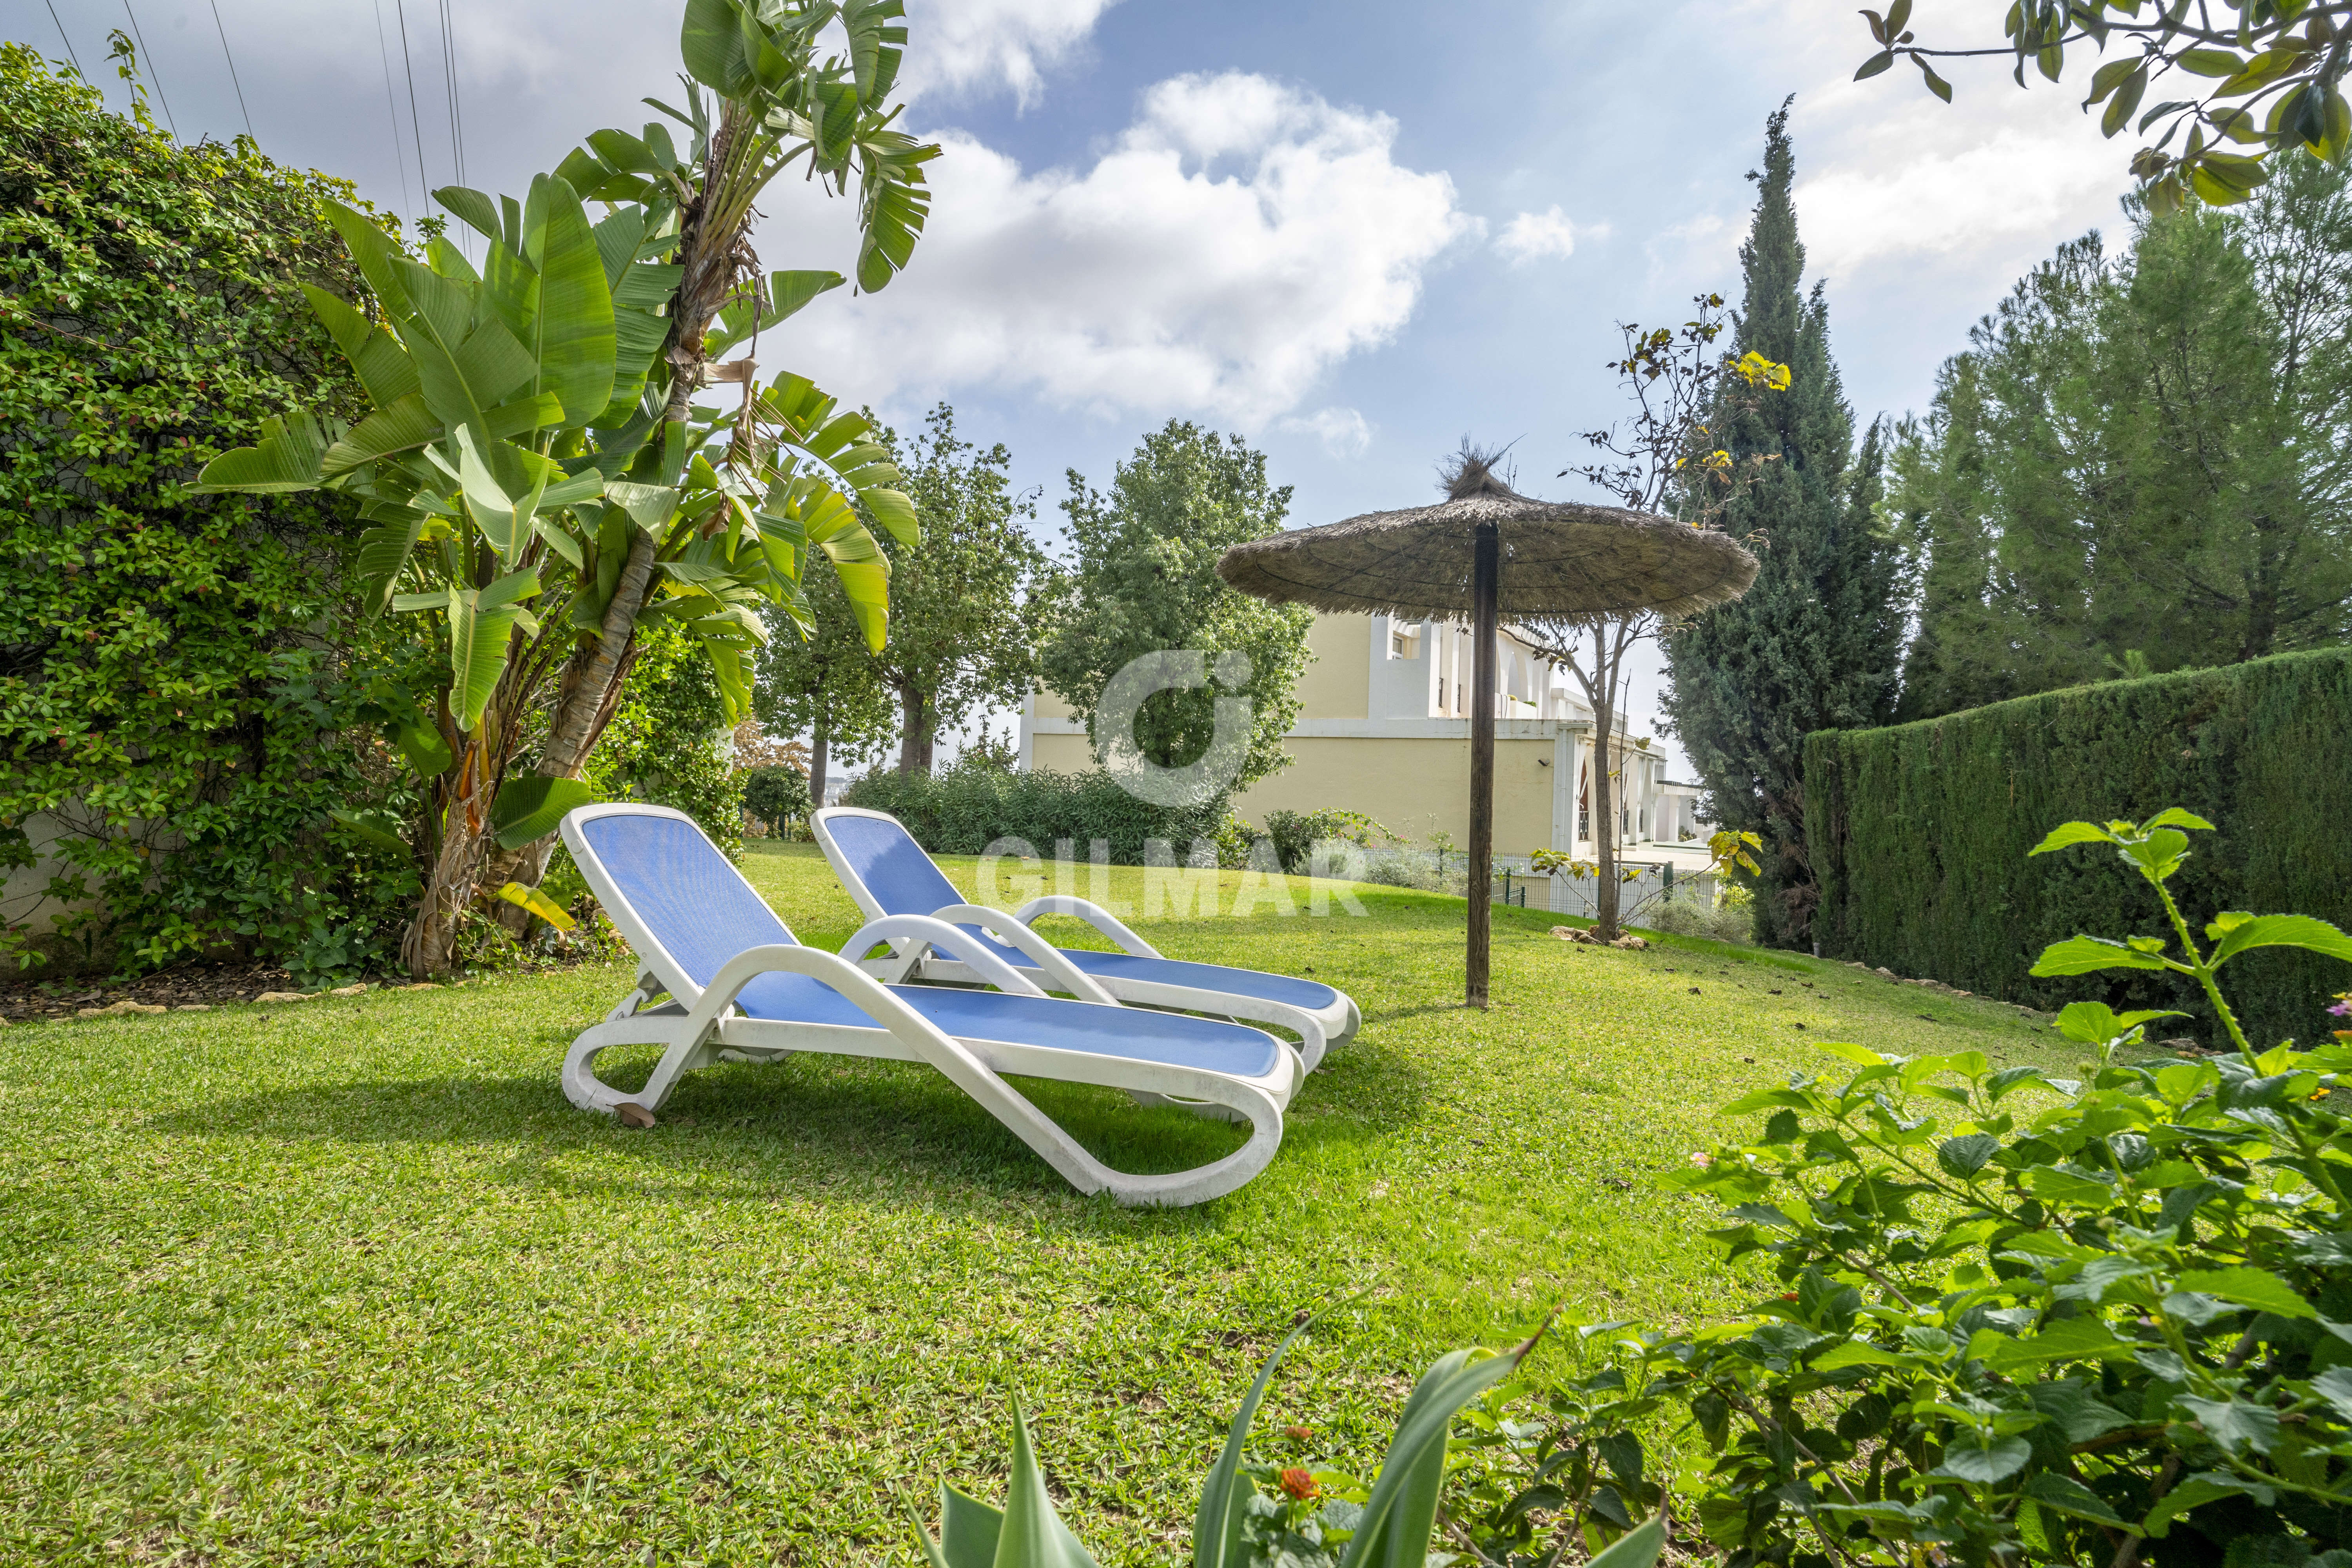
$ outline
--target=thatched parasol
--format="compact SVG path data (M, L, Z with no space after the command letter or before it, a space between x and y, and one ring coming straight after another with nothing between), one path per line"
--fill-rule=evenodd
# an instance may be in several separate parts
M1538 500L1515 493L1478 455L1465 453L1441 504L1375 513L1236 545L1216 564L1220 577L1237 590L1277 603L1301 603L1319 610L1470 622L1475 646L1471 731L1470 879L1466 997L1472 1006L1486 1005L1491 895L1493 756L1497 619L1623 615L1648 610L1676 617L1739 597L1758 574L1757 560L1731 538L1674 520L1612 508Z

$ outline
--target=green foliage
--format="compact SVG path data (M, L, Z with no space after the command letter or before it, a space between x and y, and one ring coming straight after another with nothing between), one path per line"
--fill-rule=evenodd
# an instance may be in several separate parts
M1327 840L1342 840L1367 848L1395 837L1385 826L1363 814L1345 809L1328 808L1303 813L1278 810L1267 813L1265 823L1266 835L1271 840L1283 871L1293 874L1305 874L1315 845Z
M1303 1331L1303 1324L1268 1359L1228 1428L1225 1443L1202 1488L1192 1536L1192 1568L1416 1568L1430 1556L1454 1420L1462 1408L1518 1368L1534 1340L1503 1355L1458 1349L1444 1356L1424 1373L1406 1404L1380 1470L1368 1484L1337 1471L1245 1464L1249 1430L1282 1356ZM941 1487L941 1522L937 1541L919 1528L919 1540L932 1568L1093 1568L1094 1560L1057 1517L1015 1398L1006 1505L999 1510L947 1484ZM1608 1568L1648 1568L1664 1544L1664 1527L1654 1520L1634 1532L1627 1552L1611 1557Z
M740 775L743 810L777 830L805 816L812 807L807 777L795 769L782 765L750 769Z
M1035 514L1033 496L1015 494L1009 477L1010 451L1001 443L985 451L956 436L952 407L942 402L927 416L923 432L903 445L887 429L880 437L898 464L922 531L919 548L890 542L890 591L897 613L891 637L873 657L881 680L896 694L900 710L900 766L928 772L938 731L959 727L978 710L1018 705L1035 671L1036 648L1054 595L1055 571L1022 521Z
M2118 817L2137 816L2174 800L2221 826L2224 837L2189 863L2182 884L2200 905L2345 910L2352 900L2340 825L2352 817L2352 652L2283 656L2219 669L2077 688L1895 728L1816 735L1807 742L1809 836L1823 897L1814 925L1823 952L2046 1008L2085 998L2119 1007L2176 1007L2204 1017L2208 1004L2196 988L2162 971L2082 979L2035 976L2031 970L2042 945L2099 924L2139 897L2120 867L2023 858L2071 804ZM2326 964L2298 954L2267 953L2252 958L2234 981L2256 1038L2325 1039Z
M348 504L318 497L202 498L187 488L197 468L290 402L356 413L361 391L300 297L304 286L352 287L355 277L317 204L351 187L271 163L247 142L187 147L104 110L98 94L20 46L0 47L0 833L12 864L32 864L26 827L59 829L53 895L74 902L59 933L73 956L144 969L193 954L235 952L288 963L307 984L376 968L416 876L404 857L334 825L331 806L402 815L414 798L366 732L367 686L395 665L390 640L354 624L344 577L354 527ZM30 959L22 909L5 910L0 951Z
M894 717L892 698L840 584L820 574L807 585L803 602L808 619L797 637L782 626L760 656L754 694L755 712L763 724L778 733L805 732L810 736L811 796L822 796L831 769L841 762L857 762L876 752L887 741ZM781 612L771 612L771 622L781 619Z
M940 854L978 854L1002 837L1024 839L1039 853L1051 856L1058 840L1072 840L1076 859L1089 859L1094 840L1106 840L1111 864L1144 865L1146 840L1162 838L1181 848L1199 838L1219 843L1219 864L1227 863L1228 808L1223 795L1193 807L1164 807L1137 798L1107 772L1096 771L1081 774L957 767L933 776L877 770L866 773L847 792L843 804L890 812L927 850ZM1239 836L1245 851L1246 829Z
M1819 1552L1858 1563L2129 1562L2303 1563L2336 1561L2352 1531L2352 1253L2344 1245L2352 1119L2335 1092L2352 1062L2352 1043L2255 1052L2220 993L2218 972L2249 946L2283 943L2352 963L2352 938L2310 917L2218 914L2199 942L2168 888L2202 819L2175 807L2141 823L2066 824L2033 853L2105 844L2153 889L2178 940L2078 938L2049 948L2040 972L2161 963L2195 983L2228 1027L2231 1053L2210 1061L2143 1055L2136 1049L2160 1012L2073 1003L2059 1027L2095 1055L2075 1079L1995 1063L1978 1050L1912 1059L1833 1044L1851 1073L1801 1073L1724 1108L1727 1115L1766 1113L1755 1135L1720 1145L1667 1184L1723 1204L1727 1256L1765 1258L1781 1289L1731 1320L1694 1331L1619 1336L1606 1368L1565 1394L1556 1448L1608 1447L1663 1408L1688 1414L1712 1450L1687 1500L1710 1541L1741 1563L1788 1562Z
M1905 426L1895 445L1887 504L1921 563L1920 631L1907 659L1899 718L1923 718L2129 671L2136 653L2156 671L2219 665L2341 641L2352 628L2352 538L2343 527L2352 480L2342 456L2352 429L2352 189L2343 172L2302 160L2242 208L2136 220L2127 250L2111 257L2095 234L2060 248L1972 331L1970 350L1946 363L1929 415Z
M2283 171L2316 160L2340 164L2352 142L2352 108L2342 92L2346 7L2304 0L2237 0L2222 13L2184 4L2147 5L2141 0L2018 0L2007 9L2004 48L1930 48L1908 29L1913 0L1895 0L1885 14L1864 10L1876 48L1854 72L1857 80L1879 74L1905 57L1918 68L1927 89L1948 103L1954 89L1928 64L1930 58L2011 53L2015 82L2023 89L2029 64L2052 83L2060 80L2070 47L2080 63L2087 45L2105 58L2089 79L2084 111L2101 106L2100 130L2110 140L2130 126L2142 135L2160 121L2168 127L2155 147L2141 147L2129 164L2152 205L2168 212L2194 200L2223 206L2245 201ZM2140 111L2150 85L2171 97Z
M1731 386L1717 421L1717 437L1736 468L1761 462L1755 479L1730 491L1717 524L1738 538L1761 534L1759 577L1744 597L1697 615L1664 638L1670 678L1664 712L1702 784L1714 821L1760 837L1757 938L1773 946L1795 945L1805 936L1816 894L1805 844L1802 743L1811 731L1882 723L1892 712L1905 618L1896 583L1900 551L1874 523L1882 463L1882 435L1874 425L1850 462L1853 424L1829 348L1826 305L1820 287L1802 291L1803 256L1790 195L1794 164L1784 106L1770 118L1755 222L1741 254L1747 282L1736 347L1788 364L1792 384L1780 395L1756 399Z
M1292 489L1267 484L1265 457L1242 442L1176 420L1145 437L1130 460L1118 466L1109 497L1095 492L1075 469L1067 474L1071 492L1063 504L1076 558L1068 606L1043 654L1045 683L1084 716L1098 758L1108 738L1094 733L1096 710L1106 684L1134 658L1164 650L1199 650L1212 656L1233 650L1248 656L1251 675L1236 687L1160 691L1143 703L1134 731L1144 757L1165 767L1189 763L1207 751L1213 736L1215 697L1241 696L1252 704L1253 729L1236 787L1265 777L1287 763L1281 740L1299 709L1295 685L1308 660L1305 642L1313 615L1302 606L1277 606L1233 591L1215 575L1214 563L1228 547L1279 531Z
M635 798L686 812L731 859L740 858L745 784L719 747L730 728L727 705L708 662L698 658L690 638L675 627L656 624L640 632L636 661L624 684L621 700L586 770L584 780L598 799Z

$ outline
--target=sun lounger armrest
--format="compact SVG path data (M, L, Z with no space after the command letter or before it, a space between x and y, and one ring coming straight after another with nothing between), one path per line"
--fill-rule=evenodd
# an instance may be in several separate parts
M898 914L880 917L863 927L840 950L841 955L854 962L881 940L906 944L896 954L905 963L902 973L913 972L926 948L941 948L1005 993L1041 997L1046 994L967 932L936 917Z
M1012 918L1025 927L1037 916L1047 914L1070 916L1086 921L1129 953L1156 959L1163 955L1110 912L1086 900L1066 895L1048 895L1033 900L1014 912Z
M979 925L1018 949L1051 978L1055 986L1080 999L1109 1005L1119 1005L1116 997L1076 966L1045 938L1002 910L966 904L944 907L930 917L954 926Z

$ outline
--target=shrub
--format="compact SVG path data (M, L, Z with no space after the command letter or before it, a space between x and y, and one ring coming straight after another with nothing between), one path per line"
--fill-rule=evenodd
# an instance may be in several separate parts
M664 623L639 628L636 655L617 706L584 770L585 780L600 798L638 798L686 812L732 860L740 856L744 782L732 772L719 744L730 730L723 699L708 660L687 633Z
M1742 944L1754 941L1754 906L1752 895L1717 900L1686 890L1679 890L1639 914L1639 922L1654 931ZM1746 895L1744 888L1736 890Z
M2138 817L2177 802L2222 827L2223 842L2184 870L2184 896L2203 908L2293 908L2336 915L2352 908L2352 862L2341 837L2352 798L2352 650L2285 655L2213 670L2098 683L1889 729L1815 734L1807 742L1808 838L1822 897L1811 927L1823 952L2051 1010L2075 998L2192 1013L2217 1044L2222 1033L2200 993L2179 977L2152 971L2090 978L2036 976L2030 972L2042 947L2093 926L2133 893L2119 867L2028 861L2024 853L2063 816ZM2254 953L2231 986L2258 1038L2326 1038L2324 963L2311 954Z
M740 776L743 809L775 830L782 830L785 825L805 816L811 807L807 775L790 766L779 765L749 769Z
M1536 1342L1531 1339L1502 1355L1459 1349L1441 1358L1421 1379L1407 1403L1381 1466L1369 1483L1336 1469L1246 1463L1244 1450L1252 1423L1276 1366L1304 1325L1270 1356L1230 1426L1221 1456L1206 1479L1193 1525L1192 1560L1196 1568L1394 1568L1452 1561L1429 1550L1437 1528L1440 1490L1446 1475L1452 1423L1463 1407L1517 1370ZM1094 1561L1055 1514L1015 1399L1005 1506L1000 1510L943 1484L939 1539L918 1528L919 1541L932 1568L1090 1568ZM1664 1547L1664 1524L1653 1519L1623 1534L1590 1568L1649 1568Z
M408 858L331 824L331 806L404 815L413 805L362 718L366 689L395 657L395 643L359 616L343 574L356 525L349 501L314 496L192 497L186 488L207 459L257 436L261 419L294 403L349 417L365 411L356 383L302 297L300 283L356 294L360 282L317 205L328 194L356 202L349 184L275 165L247 141L188 146L104 110L98 93L23 46L0 46L0 862L32 865L27 821L43 816L63 829L49 852L62 863L50 892L80 905L59 933L79 959L144 968L228 948L288 963L306 984L389 964L416 876ZM27 906L0 912L0 949L28 959Z
M1551 1394L1548 1420L1517 1422L1456 1510L1515 1564L1529 1510L1563 1510L1552 1529L1618 1525L1624 1505L1558 1485L1558 1477L1643 1473L1639 1430L1686 1419L1708 1445L1683 1501L1730 1563L2083 1563L2339 1564L2352 1540L2352 1108L2342 1095L2352 1041L2256 1050L2222 995L2217 974L2251 950L2295 946L2335 966L2352 959L2352 939L2315 918L2221 913L2198 943L2168 889L2203 819L2172 809L2144 824L2065 825L2034 852L2103 842L2155 890L2171 935L2117 942L2082 936L2049 947L2033 969L2049 975L2165 965L2201 993L2234 1048L2215 1060L2138 1055L2143 1028L2163 1014L2077 1001L2060 1015L2061 1032L2095 1052L2078 1079L1992 1063L1977 1051L1906 1060L1845 1045L1827 1047L1851 1071L1798 1075L1725 1108L1768 1118L1752 1136L1721 1144L1668 1184L1725 1205L1727 1257L1765 1259L1777 1285L1734 1320L1685 1332L1598 1331L1607 1364Z
M1070 839L1076 858L1088 858L1093 840L1107 840L1110 863L1142 865L1146 839L1162 838L1181 847L1197 839L1218 840L1229 813L1223 795L1190 808L1160 807L1130 795L1107 771L1071 774L1046 772L1008 773L997 769L953 767L936 776L876 769L862 776L844 795L844 804L894 814L926 849L938 854L977 855L998 838L1023 838L1042 855L1052 856L1058 840Z
M1293 874L1306 874L1312 851L1318 843L1338 839L1367 849L1392 837L1381 824L1362 813L1334 808L1301 813L1278 810L1266 814L1265 829L1284 871Z

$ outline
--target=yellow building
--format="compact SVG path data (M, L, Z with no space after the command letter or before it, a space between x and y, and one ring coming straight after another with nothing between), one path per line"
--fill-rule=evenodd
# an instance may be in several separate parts
M1425 841L1441 833L1460 847L1468 835L1469 692L1474 649L1467 627L1438 622L1406 622L1381 616L1318 614L1309 633L1310 663L1297 684L1301 710L1284 740L1292 763L1235 797L1234 808L1258 825L1269 811L1340 808L1364 813L1401 837ZM1591 771L1594 728L1591 709L1571 677L1537 658L1528 646L1507 631L1500 633L1495 784L1495 849L1499 861L1517 864L1544 847L1591 855ZM1696 815L1697 787L1665 779L1664 758L1636 745L1620 716L1612 752L1621 779L1618 844L1629 858L1694 868L1706 860ZM1019 731L1021 767L1076 773L1097 765L1082 718L1053 692L1039 690L1024 701Z

